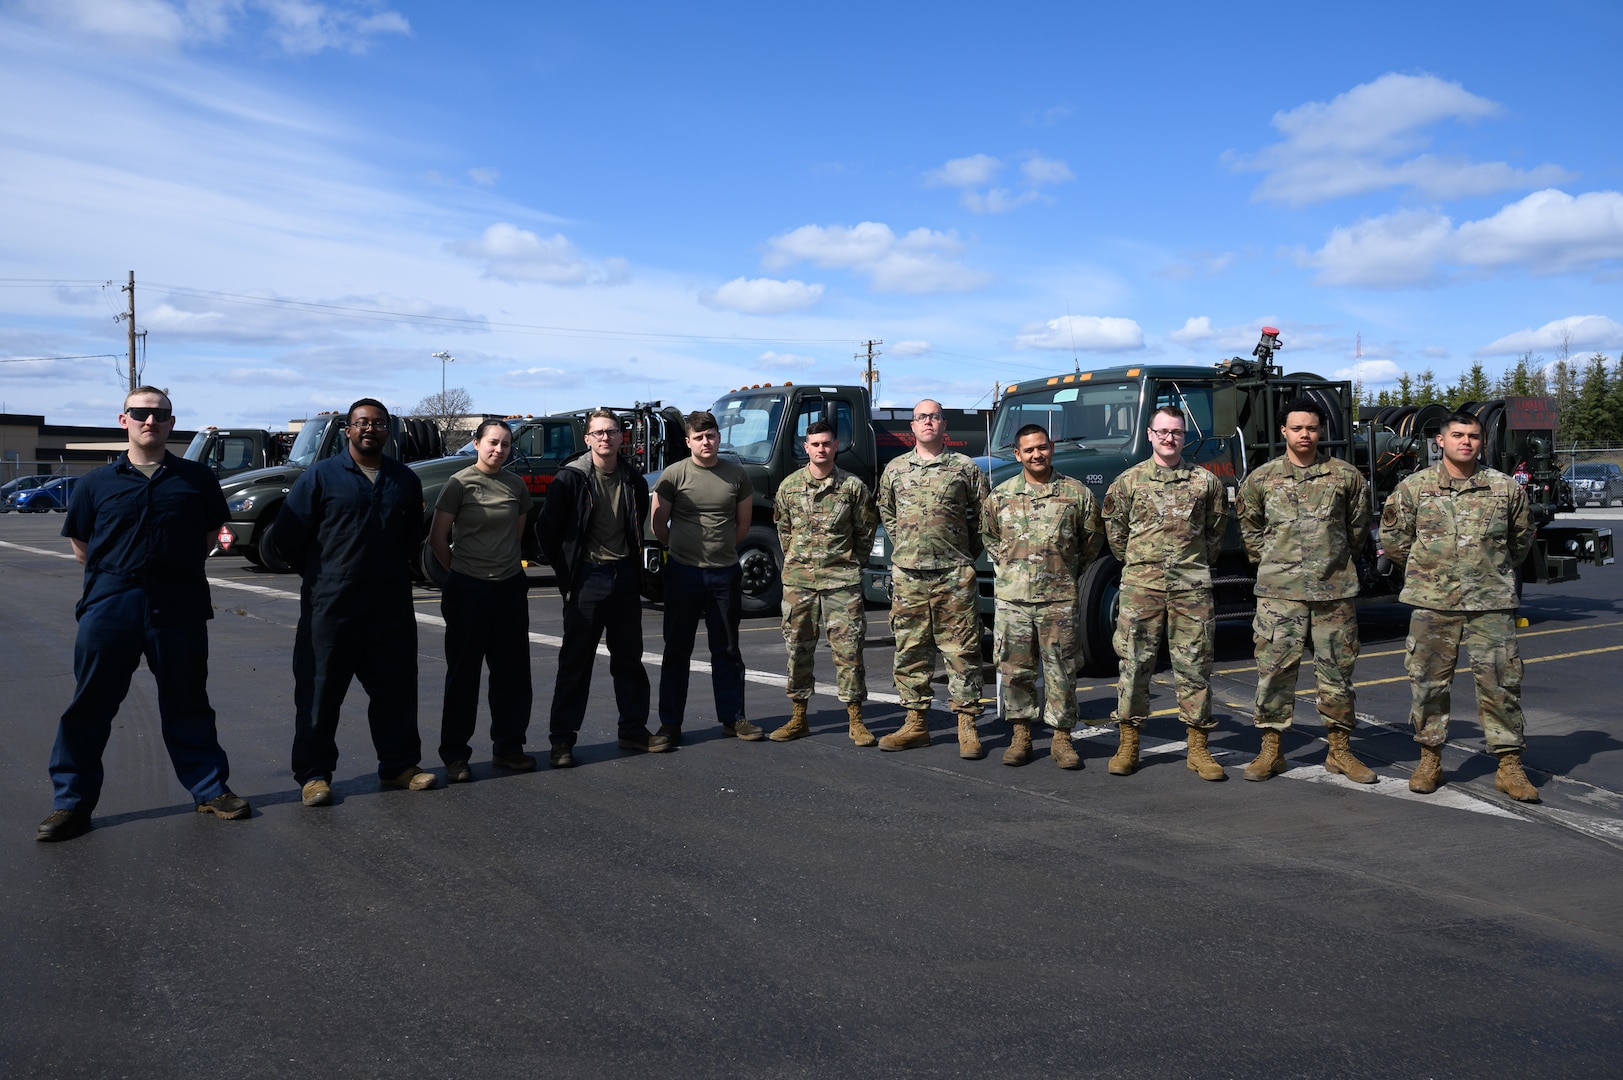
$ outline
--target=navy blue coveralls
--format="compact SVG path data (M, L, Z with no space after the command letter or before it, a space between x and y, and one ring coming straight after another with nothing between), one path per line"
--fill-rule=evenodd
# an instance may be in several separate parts
M424 506L421 481L413 471L389 456L382 457L376 484L365 475L346 450L307 469L294 484L275 522L278 552L302 572L301 606L293 653L295 720L292 767L297 783L332 778L338 759L336 735L340 709L352 679L357 677L369 698L368 719L382 777L392 777L420 762L421 746L417 722L418 694L415 614L412 602L410 564L421 542Z
M216 715L207 697L208 621L213 614L204 565L209 549L208 534L219 529L229 515L218 481L206 466L167 454L150 480L129 462L127 452L112 464L94 470L79 481L69 503L62 535L86 544L84 592L76 608L75 695L61 718L49 768L54 788L53 809L91 812L97 806L104 779L102 757L113 722L143 655L156 682L163 739L179 780L200 804L225 792L230 768L217 736Z

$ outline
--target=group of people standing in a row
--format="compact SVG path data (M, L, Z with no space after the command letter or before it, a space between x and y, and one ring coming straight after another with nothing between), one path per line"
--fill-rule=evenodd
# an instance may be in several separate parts
M1160 640L1167 637L1190 768L1211 781L1227 777L1208 750L1214 624L1211 572L1229 513L1221 481L1183 459L1184 415L1174 407L1159 408L1147 429L1153 456L1119 475L1100 505L1084 484L1054 472L1049 432L1030 424L1015 436L1021 472L992 490L975 462L948 449L940 404L925 399L913 411L914 448L885 467L876 492L837 466L833 425L815 421L803 435L807 466L779 485L775 515L784 558L782 618L792 715L769 738L783 742L807 735L815 645L827 635L853 742L893 751L925 746L937 653L944 659L961 757L979 759L983 682L975 559L984 547L995 567L996 657L1012 734L1004 764L1030 761L1033 725L1047 718L1055 764L1075 770L1077 580L1106 543L1123 567L1115 648L1121 659L1112 775L1134 772ZM753 491L746 470L720 456L717 420L705 411L685 418L689 456L663 471L654 488L621 457L622 426L612 411L586 416L587 450L553 478L536 526L563 599L564 630L549 721L551 767L572 767L598 643L607 639L621 750L659 753L680 744L697 624L707 625L717 715L726 734L754 742L768 736L745 716L738 544L750 529ZM62 530L86 571L75 649L76 694L61 719L50 764L55 804L37 839L64 840L87 832L102 784L101 756L135 668L144 655L157 683L163 734L178 776L202 812L242 819L251 808L232 792L206 689L209 594L203 563L228 512L211 471L166 452L174 412L165 392L144 386L125 398L126 453L80 482ZM416 622L409 569L421 531L423 492L416 474L384 453L390 417L381 402L362 398L347 413L347 449L302 473L276 520L275 545L303 576L293 661L295 720L292 766L306 807L331 804L339 710L352 680L363 685L382 786L423 791L439 781L422 766L417 720ZM1408 786L1421 793L1439 786L1452 676L1462 640L1470 652L1484 731L1500 762L1495 784L1516 800L1538 801L1523 771L1513 576L1533 537L1527 497L1515 481L1480 465L1481 424L1469 414L1453 414L1438 437L1443 460L1404 481L1386 503L1381 524L1385 557L1408 572L1401 599L1415 606L1407 657L1421 761ZM1377 776L1353 755L1356 558L1369 536L1369 487L1352 466L1318 452L1323 410L1306 398L1285 407L1285 454L1247 476L1236 497L1241 533L1256 570L1259 754L1243 775L1261 781L1286 769L1279 734L1290 726L1299 660L1310 643L1329 743L1325 768L1365 784ZM512 445L507 424L489 420L475 432L475 461L448 481L434 506L427 546L447 573L442 592L447 669L439 751L450 783L469 781L479 684L487 667L493 766L519 772L537 767L524 750L532 705L527 588L520 548L532 495L504 466ZM895 681L907 719L880 739L866 728L862 568L880 522L890 538ZM640 557L644 521L666 547L659 729L650 730L651 686L643 663Z

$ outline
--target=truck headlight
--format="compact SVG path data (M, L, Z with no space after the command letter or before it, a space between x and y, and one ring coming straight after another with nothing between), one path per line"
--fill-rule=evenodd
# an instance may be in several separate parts
M232 514L245 512L251 509L256 501L252 495L235 498L227 502L228 509Z

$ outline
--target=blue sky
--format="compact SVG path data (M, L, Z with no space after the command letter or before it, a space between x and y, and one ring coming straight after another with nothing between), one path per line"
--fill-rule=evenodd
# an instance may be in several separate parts
M1617 3L1427 5L1370 3L1320 13L1304 4L575 5L284 0L0 0L0 362L0 404L60 423L111 423L122 397L122 361L34 359L124 352L122 280L134 269L148 381L171 388L183 424L277 424L369 394L406 409L447 379L484 411L534 413L652 398L694 409L738 383L856 381L860 342L882 338L882 400L985 404L995 383L1122 361L1211 362L1250 350L1263 323L1281 328L1286 369L1352 376L1361 335L1363 381L1374 388L1430 366L1444 382L1480 357L1495 374L1525 350L1544 357L1623 351L1623 153L1615 74L1623 12Z

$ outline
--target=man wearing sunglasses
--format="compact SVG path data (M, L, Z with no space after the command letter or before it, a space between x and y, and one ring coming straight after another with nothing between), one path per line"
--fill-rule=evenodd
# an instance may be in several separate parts
M382 787L423 790L437 786L436 775L420 767L416 633L410 566L421 544L424 506L422 486L416 473L383 452L391 432L390 415L381 401L363 397L347 413L347 450L315 464L298 477L275 523L280 554L301 572L303 583L293 656L295 720L292 766L305 807L328 806L332 801L331 783L339 755L336 738L340 709L352 680L357 678L369 697L368 718Z
M207 622L212 616L211 596L204 571L206 557L228 513L218 481L207 467L169 454L166 445L174 426L172 404L164 390L140 386L127 396L118 422L127 432L127 448L115 462L86 474L73 492L62 532L85 571L84 592L76 608L75 695L61 718L49 768L54 788L53 811L38 828L38 841L64 841L88 832L103 782L102 756L115 718L143 655L156 684L162 736L179 781L191 792L197 811L228 819L247 818L250 805L227 788L229 765L217 738L216 715L207 697Z
M1223 781L1227 774L1208 752L1208 732L1213 726L1209 680L1215 647L1214 606L1210 567L1219 550L1226 523L1223 483L1212 473L1184 460L1185 419L1180 409L1169 405L1155 410L1147 431L1153 456L1120 474L1107 491L1102 510L1111 553L1123 564L1118 620L1113 643L1120 660L1116 719L1120 726L1120 744L1107 769L1112 775L1130 775L1139 765L1139 730L1148 718L1148 688L1164 631L1171 657L1179 716L1187 729L1187 767L1205 780Z

